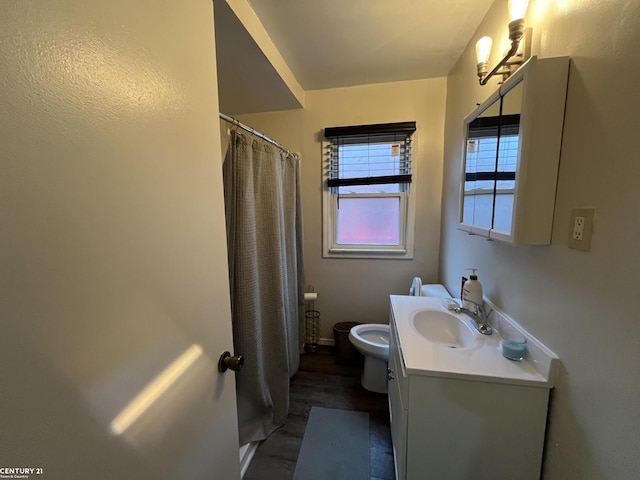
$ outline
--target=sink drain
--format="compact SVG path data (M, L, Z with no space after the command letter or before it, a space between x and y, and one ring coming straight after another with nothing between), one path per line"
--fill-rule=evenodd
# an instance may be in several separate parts
M450 345L447 347L453 349L457 348L455 345Z

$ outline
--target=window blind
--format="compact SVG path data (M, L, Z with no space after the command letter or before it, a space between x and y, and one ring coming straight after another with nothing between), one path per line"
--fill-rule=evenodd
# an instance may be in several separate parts
M470 138L497 137L505 135L518 135L519 133L520 114L512 114L508 115L488 117L479 117L469 124L468 137Z
M395 123L325 128L324 134L328 141L328 188L347 186L406 183L411 183L411 136L416 130L416 122L402 122Z

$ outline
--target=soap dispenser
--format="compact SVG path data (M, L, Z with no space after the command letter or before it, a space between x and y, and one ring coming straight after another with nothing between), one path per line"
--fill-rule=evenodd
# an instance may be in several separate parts
M469 280L464 283L463 292L463 308L472 311L476 311L476 305L483 306L483 293L481 284L478 280L476 274L477 268L468 268L465 270L471 270L471 274Z

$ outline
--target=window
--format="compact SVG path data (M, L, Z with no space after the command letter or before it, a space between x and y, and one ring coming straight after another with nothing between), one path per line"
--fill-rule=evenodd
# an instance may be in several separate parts
M358 257L413 258L413 214L415 201L412 187L411 138L416 129L415 122L325 128L325 154L323 212L323 251L325 257Z

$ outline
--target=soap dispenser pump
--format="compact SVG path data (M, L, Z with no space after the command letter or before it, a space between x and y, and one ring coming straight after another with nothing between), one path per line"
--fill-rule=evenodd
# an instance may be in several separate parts
M472 311L476 311L476 306L483 306L483 293L482 286L478 279L476 272L478 268L466 268L471 271L470 279L464 283L463 292L463 308Z

